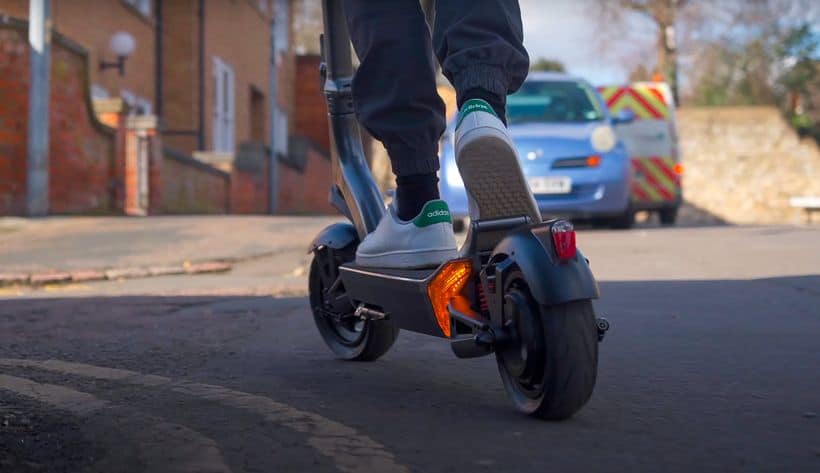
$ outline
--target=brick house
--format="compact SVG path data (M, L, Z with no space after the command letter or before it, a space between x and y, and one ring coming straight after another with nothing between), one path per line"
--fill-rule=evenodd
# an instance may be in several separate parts
M51 213L208 213L328 212L326 182L321 186L312 185L330 177L326 145L297 135L288 123L305 122L304 112L323 122L325 113L321 107L296 107L302 99L294 93L299 80L295 58L289 46L291 0L51 0L51 16L54 30L50 103L49 196ZM28 76L25 29L29 0L0 0L0 77L0 121L0 214L25 214L26 112ZM129 33L136 46L119 71L109 44L117 32ZM65 144L73 141L85 143L73 148Z

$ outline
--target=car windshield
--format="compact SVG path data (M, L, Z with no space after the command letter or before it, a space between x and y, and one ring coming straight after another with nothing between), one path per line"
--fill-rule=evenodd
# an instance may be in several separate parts
M583 83L571 81L526 81L518 92L508 97L507 108L507 117L509 124L534 123L570 123L599 121L603 119L603 114L592 90Z

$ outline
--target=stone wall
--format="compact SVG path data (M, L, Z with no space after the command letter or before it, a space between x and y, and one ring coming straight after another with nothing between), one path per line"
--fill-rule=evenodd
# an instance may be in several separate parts
M801 140L774 107L722 107L718 108L683 108L677 112L682 158L686 168L683 179L684 198L687 202L730 223L800 223L804 221L803 211L789 207L789 198L796 196L820 196L820 152L816 143L807 139Z

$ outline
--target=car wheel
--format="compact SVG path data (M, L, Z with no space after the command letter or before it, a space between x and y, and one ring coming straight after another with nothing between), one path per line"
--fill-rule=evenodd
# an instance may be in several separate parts
M665 226L670 226L675 224L677 219L678 211L678 207L671 207L659 210L659 219L661 224Z
M609 223L611 228L616 229L629 229L634 226L635 220L635 211L631 208L627 208L625 212L618 216L611 219Z

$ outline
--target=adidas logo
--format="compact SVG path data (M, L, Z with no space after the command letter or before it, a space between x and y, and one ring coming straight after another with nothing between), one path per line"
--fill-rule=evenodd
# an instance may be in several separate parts
M446 210L436 210L431 212L430 212L425 215L429 218L437 217L442 216L449 216L450 212Z

